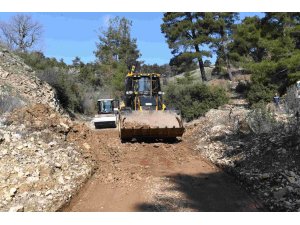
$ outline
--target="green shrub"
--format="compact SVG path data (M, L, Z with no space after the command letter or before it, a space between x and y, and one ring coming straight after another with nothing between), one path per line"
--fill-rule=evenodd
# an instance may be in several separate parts
M226 94L225 90L219 87L209 86L204 84L196 83L194 84L172 84L167 87L166 92L166 103L168 108L174 108L180 110L184 119L190 121L204 115L209 109L216 108L228 102L228 98Z
M247 94L247 98L251 106L252 105L257 103L266 102L264 103L271 102L276 92L276 87L272 85L270 85L266 86L260 83L252 83Z
M271 108L267 107L267 104L264 102L260 102L252 105L252 109L247 116L247 122L250 128L253 132L258 134L271 132L279 128L279 129L282 128L282 122L277 122L275 118Z

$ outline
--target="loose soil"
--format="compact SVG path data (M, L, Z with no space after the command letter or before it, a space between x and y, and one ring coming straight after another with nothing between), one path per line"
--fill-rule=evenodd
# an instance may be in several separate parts
M183 137L183 140L175 143L149 142L134 142L121 143L117 129L109 129L95 130L83 124L74 128L68 135L68 140L76 142L94 154L98 167L93 176L67 206L60 211L99 211L106 212L110 211L119 212L144 211L255 211L261 210L260 204L251 197L236 183L234 179L201 157L198 151L193 150L189 144L189 137Z
M133 112L129 114L123 116L124 120L122 125L126 128L130 128L135 127L136 129L141 128L163 128L170 127L168 128L176 127L180 127L179 124L178 120L176 118L176 113L171 111L163 111L165 112L159 111L150 112L148 111L145 111L141 112Z

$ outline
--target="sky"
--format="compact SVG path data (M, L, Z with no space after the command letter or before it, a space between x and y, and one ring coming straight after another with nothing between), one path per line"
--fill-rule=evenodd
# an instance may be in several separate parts
M42 24L44 32L43 33L43 39L38 48L48 57L56 57L59 61L62 57L66 63L71 64L73 59L77 56L85 63L94 61L96 59L93 52L96 50L97 35L99 34L99 29L103 29L107 28L109 19L118 16L123 17L123 16L132 21L131 36L137 39L137 45L142 55L140 59L147 64L152 64L156 63L160 65L168 63L172 57L171 50L169 49L164 36L161 32L160 27L162 22L163 12L133 12L129 13L111 12L105 12L93 13L87 12L83 13L75 12L73 13L25 13L31 15L33 19ZM6 13L0 12L0 21L8 21L15 13ZM257 15L262 17L264 13L241 13L240 18L242 19L247 16ZM215 62L215 56L210 61Z

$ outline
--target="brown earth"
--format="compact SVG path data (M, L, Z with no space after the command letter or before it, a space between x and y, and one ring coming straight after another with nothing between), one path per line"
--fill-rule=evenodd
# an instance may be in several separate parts
M201 157L199 151L195 149L194 135L189 128L182 140L175 143L157 142L134 142L121 143L117 129L110 129L94 130L88 123L72 121L66 117L61 116L53 110L41 104L37 104L33 106L14 111L7 120L12 126L22 123L33 131L45 129L61 135L66 143L73 143L78 146L87 158L92 157L91 166L96 165L93 175L69 204L64 206L60 211L182 211L260 211L260 205L252 198L236 183L234 179Z
M161 128L170 127L168 128L176 127L180 127L180 125L177 119L176 120L176 115L174 112L170 111L166 111L162 112L163 111L158 111L154 113L150 111L144 111L142 112L132 112L131 114L123 116L123 127L126 128L130 128L135 127L136 129L143 128Z
M119 139L117 129L112 129L94 130L82 124L70 131L68 135L68 140L73 141L94 153L98 166L98 168L93 176L81 190L78 195L74 197L68 205L61 209L61 211L163 211L260 211L260 205L252 198L235 182L233 178L223 172L219 169L202 158L197 151L193 150L189 144L189 138L185 137L176 143L164 143L132 142L122 143Z

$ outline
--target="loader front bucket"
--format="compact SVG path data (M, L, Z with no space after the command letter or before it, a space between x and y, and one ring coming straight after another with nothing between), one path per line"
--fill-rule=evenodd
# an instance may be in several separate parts
M119 133L121 140L130 140L133 138L144 138L167 139L171 139L182 136L184 132L184 129L182 121L181 116L174 111L142 111L144 112L136 111L132 111L134 112L121 113L119 123Z

